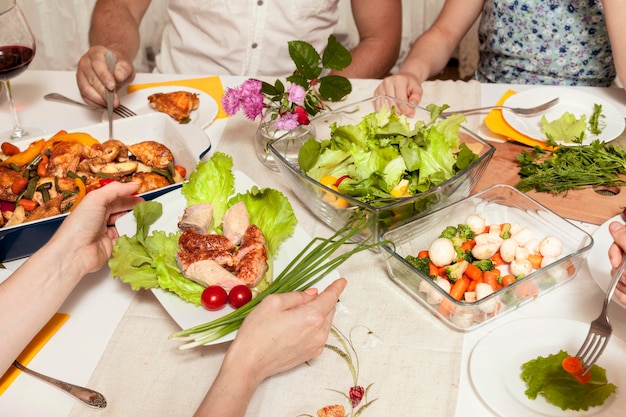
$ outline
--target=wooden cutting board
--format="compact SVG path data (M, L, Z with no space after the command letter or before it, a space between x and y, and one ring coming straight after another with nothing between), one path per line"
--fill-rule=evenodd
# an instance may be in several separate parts
M615 187L612 191L616 194L604 195L606 191L601 194L593 189L576 190L556 195L531 191L526 194L531 198L565 218L599 225L618 214L622 213L626 205L626 187ZM530 150L528 146L512 142L504 143L491 143L497 148L481 179L471 192L475 193L496 184L506 184L515 186L520 179L518 175L519 169L516 159L517 155L523 150ZM626 132L611 143L619 145L626 148Z

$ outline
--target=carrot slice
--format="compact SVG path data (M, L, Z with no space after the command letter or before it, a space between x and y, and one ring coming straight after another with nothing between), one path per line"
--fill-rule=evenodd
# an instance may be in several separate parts
M465 274L471 279L475 281L477 281L482 280L483 276L483 272L481 269L474 265L470 263L467 267L465 271Z
M470 280L469 279L465 277L460 277L462 278L457 279L453 285L452 286L450 291L450 295L455 299L460 301L469 285Z

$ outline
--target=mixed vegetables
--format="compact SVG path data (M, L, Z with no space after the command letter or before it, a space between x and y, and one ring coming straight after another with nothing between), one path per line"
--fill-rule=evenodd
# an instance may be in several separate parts
M437 238L433 240L428 248L420 251L416 254L406 256L405 260L432 281L422 280L418 289L425 294L428 304L439 305L438 312L448 318L454 311L454 307L432 284L436 285L451 296L454 300L469 303L480 301L503 288L516 283L514 295L519 298L535 298L539 291L538 284L532 281L518 282L534 271L553 263L563 255L563 245L560 239L554 236L535 237L530 228L518 224L504 223L488 224L483 214L471 214L466 217L465 223L446 227ZM493 315L499 311L499 299L493 298L477 305L483 313ZM546 282L541 285L550 285L555 282ZM574 271L566 271L571 275Z
M364 202L393 197L402 197L416 195L446 181L478 159L478 155L459 139L459 130L465 119L461 113L445 119L437 119L446 106L428 105L431 117L428 122L418 121L411 127L406 116L396 114L395 109L382 108L367 115L357 125L338 125L334 123L330 128L330 138L319 142L312 138L300 149L298 159L300 169L312 178L342 193ZM334 199L332 203L341 208L347 205L344 199Z

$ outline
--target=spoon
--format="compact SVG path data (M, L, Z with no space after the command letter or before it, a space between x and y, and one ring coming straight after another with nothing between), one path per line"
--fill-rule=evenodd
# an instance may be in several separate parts
M66 392L91 407L103 409L102 408L106 408L107 404L105 397L101 394L93 390L68 383L39 373L24 366L16 360L12 363L15 367L22 371L46 382Z

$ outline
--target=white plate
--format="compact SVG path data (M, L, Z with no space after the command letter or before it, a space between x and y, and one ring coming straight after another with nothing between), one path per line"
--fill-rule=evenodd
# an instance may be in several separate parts
M608 256L608 251L613 241L613 239L608 229L609 224L616 221L624 224L624 217L620 214L608 220L598 227L592 235L594 243L586 259L590 271L593 278L600 288L605 292L611 279L611 274L612 268ZM612 299L617 304L626 309L626 307L615 298Z
M157 93L168 93L178 91L186 91L197 94L200 100L198 109L191 112L190 116L191 122L202 127L206 126L216 118L218 111L218 105L214 98L203 91L183 86L160 86L141 89L120 97L120 103L124 105L138 114L153 114L158 111L150 107L148 100L148 96ZM102 118L103 121L107 121L107 115L104 111ZM117 119L119 116L114 115Z
M589 323L555 318L532 318L513 321L496 329L484 337L474 348L471 354L469 365L470 375L474 388L485 403L498 415L509 417L524 417L535 415L561 417L602 415L603 417L622 416L626 406L626 396L623 392L626 386L626 343L614 334L597 364L606 369L607 380L618 387L618 391L610 396L602 406L590 408L587 412L566 411L549 403L540 395L534 400L530 400L525 394L527 387L521 376L521 365L540 356L545 356L558 353L561 349L574 354L581 345L589 329Z
M521 116L507 110L502 111L503 116L507 123L516 130L539 141L547 141L546 137L541 130L541 119L544 114L548 121L558 120L566 111L580 118L584 113L588 124L596 103L602 105L602 113L605 117L601 120L606 124L600 135L595 136L586 130L583 144L588 144L597 139L608 142L616 138L623 132L625 125L624 116L620 114L616 107L603 99L587 93L566 87L547 86L523 91L513 95L504 102L504 106L525 108L539 105L559 96L560 100L558 104L544 112L533 116ZM563 145L577 145L567 143Z
M183 329L191 328L197 325L211 321L223 316L233 310L229 305L218 311L209 311L200 306L196 306L183 300L176 295L168 291L160 289L152 289L153 293L165 309L179 326ZM151 230L162 230L168 232L174 232L179 229L177 225L186 205L186 198L181 194L181 189L177 189L153 200L163 203L163 215L151 226ZM282 242L277 255L273 259L275 277L286 267L311 240L304 230L297 224L293 235ZM117 220L116 226L120 234L131 236L135 235L136 229L136 223L133 215L130 213L123 216ZM246 191L256 184L251 179L241 172L235 170L235 189L238 194ZM331 284L339 275L337 271L333 271L313 286L321 290ZM233 340L237 332L234 332L208 345L217 344Z

